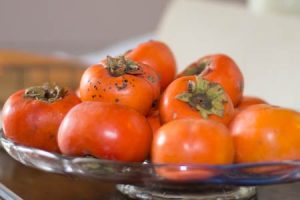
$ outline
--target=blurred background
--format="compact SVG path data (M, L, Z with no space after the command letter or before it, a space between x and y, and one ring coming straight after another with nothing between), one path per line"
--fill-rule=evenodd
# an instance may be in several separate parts
M299 72L291 74L289 70L282 70L287 66L292 66L291 70L299 71L300 62L299 57L299 24L300 1L296 0L154 0L128 0L124 1L114 0L91 0L87 1L75 0L63 0L41 1L34 0L20 1L12 1L0 0L0 105L15 90L35 84L39 84L45 81L53 81L76 89L82 72L89 65L98 61L108 54L119 54L141 42L152 38L156 38L164 41L174 50L178 63L179 71L190 62L205 54L214 53L226 53L235 59L245 74L247 94L260 96L271 102L290 107L300 108L297 104L299 95L292 91L297 88ZM265 79L271 72L274 75L271 82ZM284 91L278 96L278 90Z
M73 55L80 55L86 53L100 50L127 39L154 31L169 1L167 0L128 0L124 1L116 0L90 0L86 1L78 0L62 0L40 1L36 0L14 1L0 0L0 25L1 29L0 44L1 48L19 49L42 53L52 53L56 51L60 51L69 53Z
M0 25L1 29L0 40L0 47L5 48L23 50L41 53L51 53L59 51L68 53L74 55L79 55L100 50L127 39L155 32L167 6L172 0L128 0L124 1L116 0L90 0L86 1L78 0L62 0L40 1L36 0L14 1L0 0ZM214 2L237 3L244 4L246 0L209 0Z
M88 59L82 60L79 56L89 55L93 52L98 52L121 42L138 37L142 37L153 34L169 1L165 0L128 0L124 1L114 0L91 0L87 1L75 0L62 0L40 1L36 0L20 1L14 1L0 0L0 106L11 93L19 89L36 84L40 84L46 81L54 81L59 84L66 85L74 89L78 88L78 82L83 69L93 62ZM93 59L100 60L100 56L93 56Z

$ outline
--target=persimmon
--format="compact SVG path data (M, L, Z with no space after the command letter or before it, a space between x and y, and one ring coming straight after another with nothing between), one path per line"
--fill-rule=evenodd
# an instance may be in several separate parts
M240 163L265 162L273 161L292 160L300 160L300 113L293 110L264 104L257 104L249 107L243 110L235 117L230 126L231 134L232 134L235 147L235 162Z
M135 61L145 63L147 64L155 70L158 74L160 78L161 90L162 91L174 80L176 73L176 63L175 58L171 50L167 45L162 42L154 40L151 40L140 44L135 48L129 51L125 54L125 56Z
M136 110L145 115L148 113L151 107L152 103L158 99L160 94L160 88L159 79L157 73L150 67L147 64L135 62L122 56L114 58L108 56L107 59L100 63L89 67L83 74L80 84L80 96L83 101L93 101L110 102L128 106Z
M155 134L158 129L159 129L161 125L159 113L158 109L156 110L155 110L151 112L150 113L147 117L147 120L151 127L153 134Z
M78 156L91 155L101 159L117 160L127 162L143 162L149 155L152 138L151 129L145 117L135 110L123 105L105 102L83 102L70 110L62 122L58 134L58 142L61 152L66 155Z
M160 102L159 109L160 114L162 123L168 122L172 120L186 118L196 118L211 119L220 122L224 124L228 124L232 117L234 112L234 108L231 100L226 93L220 84L211 82L202 78L199 76L184 76L173 81L168 87L163 94Z
M238 113L247 108L250 106L260 104L269 104L266 101L258 97L250 96L243 96L241 102L236 106L238 107L235 107L234 115L235 117Z
M187 76L194 75L199 75L205 79L221 84L224 89L232 100L234 106L238 105L242 98L244 87L244 79L242 73L237 65L233 59L226 55L222 54L215 54L209 55L203 57L189 65L185 70L180 73L177 77Z
M80 99L80 91L78 87L75 91L75 93Z
M182 119L178 120L175 120L168 123L159 128L153 139L152 146L152 162L156 164L178 164L178 166L165 166L157 167L157 173L165 178L178 180L179 179L198 179L206 178L217 175L215 171L203 168L201 169L199 165L218 165L232 164L234 156L234 150L232 138L227 127L220 123L211 120L195 119ZM188 167L194 165L198 165L198 168ZM180 167L181 164L185 167Z
M268 103L264 100L258 97L250 96L243 96L241 101L236 108L236 109L241 110L242 110L250 106L258 104L266 104Z
M51 84L43 84L45 85L31 87L24 90L20 90L10 96L4 104L2 115L3 119L3 132L6 137L16 142L24 145L41 149L53 152L59 152L59 148L57 142L57 135L60 124L64 117L71 108L81 102L74 92L71 91L57 85Z

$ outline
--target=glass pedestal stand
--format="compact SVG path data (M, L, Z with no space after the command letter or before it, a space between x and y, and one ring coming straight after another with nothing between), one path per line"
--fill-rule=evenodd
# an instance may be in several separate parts
M122 184L118 184L117 189L123 194L131 198L136 199L150 200L153 199L166 199L179 200L179 199L198 200L252 200L256 199L256 188L254 187L225 186L216 186L218 185L210 186L202 185L194 186L196 185L190 186L185 186L159 187L155 186L153 187L149 186L145 187L130 185Z

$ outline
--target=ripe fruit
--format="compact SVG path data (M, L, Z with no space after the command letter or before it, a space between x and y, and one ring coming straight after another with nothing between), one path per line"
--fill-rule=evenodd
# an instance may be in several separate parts
M262 99L257 97L247 96L243 96L242 100L237 106L236 108L235 106L234 116L233 118L240 112L245 109L249 107L250 106L260 104L267 104L267 102Z
M210 81L218 83L222 86L232 100L234 106L238 105L242 98L244 86L244 79L242 74L239 68L232 58L226 55L220 54L215 54L213 55L209 55L201 58L195 62L191 64L182 72L178 76L178 77L194 75L199 75L203 78Z
M84 73L81 79L80 86L80 96L83 101L96 101L116 103L128 106L136 110L145 115L148 113L153 102L158 99L160 92L160 87L158 75L156 73L152 68L145 64L136 62L126 59L122 56L115 58L109 57L103 62L89 67Z
M6 137L16 142L24 145L41 149L53 152L59 152L57 141L57 133L60 124L67 112L74 106L80 103L80 100L74 92L67 90L56 85L46 84L42 86L36 86L28 88L25 90L18 91L10 96L7 100L3 108L3 130Z
M145 160L149 154L152 137L152 131L145 117L136 111L125 106L119 104L99 102L84 102L71 109L64 119L59 129L58 138L58 142L61 152L67 155L78 156L91 155L103 159L133 162L140 162Z
M160 128L161 124L160 120L159 111L157 110L155 110L151 112L150 113L147 117L147 120L149 124L151 127L153 133L154 135L159 128Z
M224 124L228 124L233 116L234 110L231 100L223 89L219 84L215 83L205 80L199 76L186 76L177 79L171 83L164 93L161 99L160 104L160 114L162 123L168 122L172 120L186 118L211 119L220 122Z
M265 162L270 161L293 160L300 160L300 113L286 108L276 107L265 104L260 104L258 105L254 105L243 110L238 114L232 122L230 127L234 141L236 154L234 160L238 163Z
M248 96L243 96L242 100L238 105L236 109L241 110L242 110L250 106L258 104L266 104L268 103L264 100L258 97Z
M169 179L197 179L206 178L215 175L213 171L191 167L189 169L189 164L217 165L230 164L233 162L234 154L233 142L229 130L222 124L211 120L195 119L183 119L172 121L162 126L157 132L153 139L152 148L152 162L158 164L178 164L187 165L183 170L180 166L176 167L158 167L157 169L158 174Z
M173 54L169 47L165 44L159 41L151 40L150 41L143 43L139 44L137 47L132 50L128 52L127 52L125 56L137 62L140 62L148 64L151 67L157 72L160 78L161 90L162 91L174 80L176 73L176 62Z

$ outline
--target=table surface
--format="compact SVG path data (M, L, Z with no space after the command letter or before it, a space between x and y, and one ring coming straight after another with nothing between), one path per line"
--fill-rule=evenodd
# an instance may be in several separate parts
M23 199L37 199L50 200L54 199L58 200L63 199L65 200L70 199L74 200L91 199L103 199L107 200L111 199L116 200L123 200L128 199L117 191L115 188L115 183L107 182L103 182L95 180L79 178L49 173L27 167L14 160L3 151L0 149L0 182ZM258 199L261 200L283 200L281 199L290 200L298 200L300 195L300 183L289 184L272 186L258 187Z

